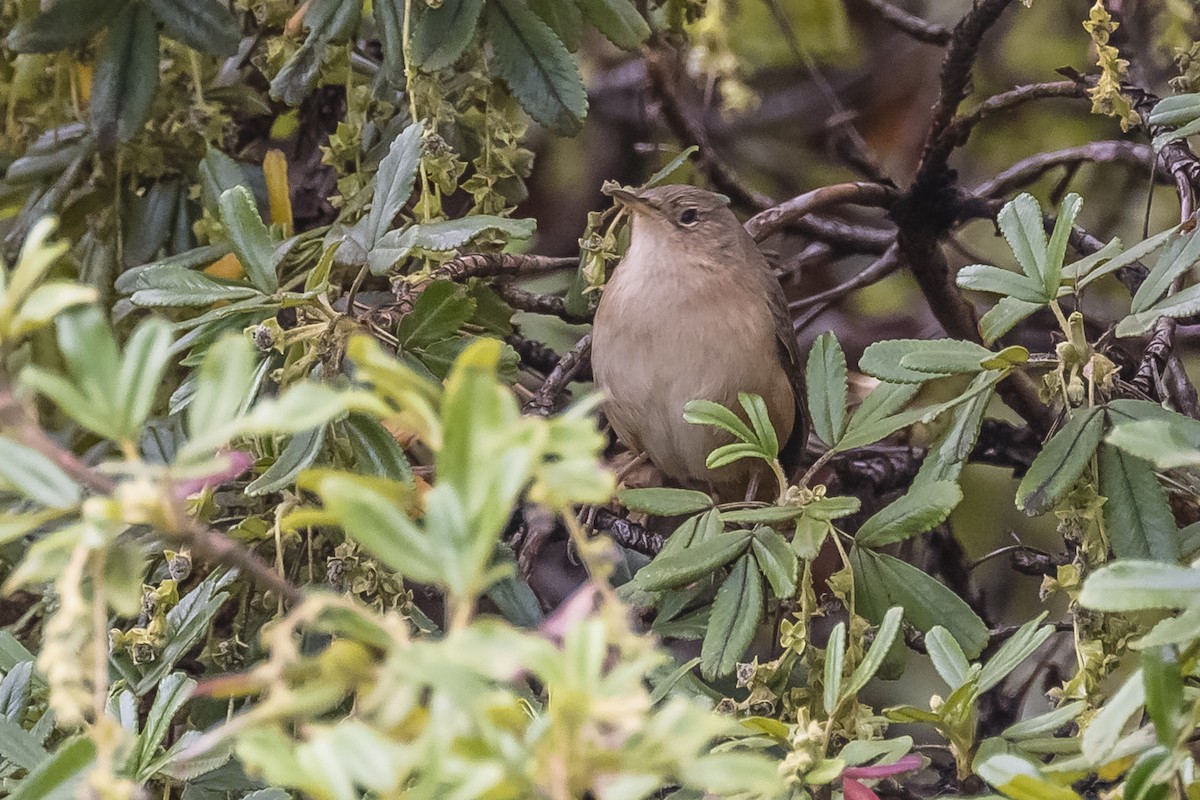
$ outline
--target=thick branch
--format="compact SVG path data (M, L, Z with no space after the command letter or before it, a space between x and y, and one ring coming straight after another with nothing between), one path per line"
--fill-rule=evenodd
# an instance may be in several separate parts
M815 211L839 205L855 205L887 208L898 196L897 190L884 184L863 182L852 182L821 187L777 204L757 214L746 221L745 228L759 242L776 233Z

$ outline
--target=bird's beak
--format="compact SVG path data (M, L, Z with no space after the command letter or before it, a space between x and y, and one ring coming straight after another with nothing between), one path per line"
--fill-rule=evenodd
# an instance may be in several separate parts
M635 212L641 210L649 210L651 206L649 202L639 193L622 188L618 186L602 188L603 193L613 198L618 203Z

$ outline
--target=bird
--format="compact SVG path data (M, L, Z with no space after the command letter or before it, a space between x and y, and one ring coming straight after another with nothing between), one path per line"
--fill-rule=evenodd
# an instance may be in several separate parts
M745 459L711 471L705 463L710 451L733 440L727 432L684 421L684 407L690 400L705 399L727 407L744 417L737 400L741 392L761 395L781 444L780 461L789 477L797 471L807 442L808 423L802 362L785 296L764 255L721 195L688 185L669 185L640 190L609 186L605 191L631 215L629 246L605 285L593 321L591 353L595 386L603 393L605 414L621 442L633 452L643 454L664 474L687 487L708 488L725 497L747 492L763 463Z

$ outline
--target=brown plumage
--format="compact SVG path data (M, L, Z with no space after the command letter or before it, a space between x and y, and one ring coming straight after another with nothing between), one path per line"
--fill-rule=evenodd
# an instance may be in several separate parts
M747 459L716 471L706 469L705 460L711 450L732 438L711 427L687 423L682 419L684 405L691 399L707 399L731 408L743 417L736 394L746 392L762 395L781 443L781 460L790 475L798 468L808 434L802 363L782 290L752 238L718 195L693 187L673 184L636 193L616 189L611 193L632 212L631 245L605 288L593 325L592 358L596 385L607 394L606 412L617 434L630 449L645 453L665 474L690 485L712 484L723 493L744 488L753 465Z

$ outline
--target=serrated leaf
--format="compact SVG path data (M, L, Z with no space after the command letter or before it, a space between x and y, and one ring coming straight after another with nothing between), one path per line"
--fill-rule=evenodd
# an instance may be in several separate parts
M1050 439L1036 458L1018 487L1016 499L1017 507L1031 517L1052 509L1074 485L1086 469L1104 434L1104 416L1100 407L1077 410L1063 428Z
M631 0L578 0L580 7L589 22L616 46L626 50L634 50L644 43L651 33L650 27Z
M849 678L843 690L843 697L855 696L880 669L899 634L902 619L906 614L906 610L898 605L887 609L883 615L874 639L864 657Z
M1028 277L994 266L977 264L964 267L957 273L956 282L960 288L1012 297L1028 302L1044 305L1054 298L1044 296L1041 285L1035 283Z
M769 524L790 521L806 513L806 509L798 506L784 505L767 505L769 506L729 510L720 512L720 517L723 522L734 524Z
M980 334L985 343L991 344L1007 333L1021 321L1039 310L1044 304L1029 302L1010 297L1003 297L994 307L984 314L979 323Z
M404 39L405 34L404 25L406 8L403 2L372 2L372 14L382 53L381 71L388 84L394 89L403 90L406 85L404 54L406 46ZM421 26L419 18L411 31L412 43L415 49L417 36ZM448 0L441 7L456 5ZM417 66L421 66L414 56L413 63Z
M1165 493L1150 464L1109 444L1102 444L1099 449L1099 491L1106 499L1103 509L1106 529L1115 555L1123 559L1153 559L1174 563L1179 561L1178 530Z
M956 481L976 444L987 408L993 396L993 391L985 391L953 409L951 422L928 450L909 491L917 491L934 481ZM975 378L978 383L985 383L990 376L982 375Z
M980 692L987 691L995 686L1031 655L1053 634L1054 630L1050 625L1040 625L1045 616L1044 612L1038 617L1023 624L988 660L980 672L978 686Z
M937 378L940 374L905 368L900 364L903 357L921 347L928 345L929 340L901 340L888 340L874 343L867 347L859 361L859 369L869 375L883 381L901 384L919 384ZM952 372L945 372L940 375L948 375Z
M129 2L110 26L96 61L90 97L90 119L103 150L111 150L117 142L126 142L141 131L159 83L159 36L155 18L148 6L140 2Z
M259 290L243 283L236 283L214 279L201 272L186 268L168 265L160 268L144 271L138 278L130 298L133 305L141 307L189 307L206 306L217 302L239 300L263 296Z
M702 646L702 675L711 680L731 673L753 639L763 608L761 577L750 556L746 555L738 560L716 594Z
M982 370L981 362L995 357L995 353L973 342L950 339L944 339L912 344L907 352L901 355L900 365L903 369L935 375L974 373Z
M393 220L411 197L421 161L424 126L420 123L411 124L394 139L376 174L372 201L365 228L363 245L369 251L375 247L387 232Z
M858 544L867 547L878 547L901 541L929 530L945 521L962 499L962 493L957 483L950 481L933 481L911 491L878 512L865 522L856 534L855 539Z
M368 265L373 274L384 274L418 248L438 252L446 252L458 249L485 233L498 233L513 239L524 239L533 236L536 223L531 219L514 219L485 215L477 215L459 219L412 225L402 230L394 230L385 234L368 256Z
M221 221L230 239L233 249L251 284L262 292L269 294L280 288L274 262L276 245L269 231L259 215L253 195L245 186L236 186L223 192L218 199Z
M1200 239L1193 231L1175 235L1167 241L1155 265L1135 294L1131 303L1131 313L1135 314L1147 310L1167 292L1173 281L1193 267L1200 259Z
M1095 280L1141 260L1161 246L1181 229L1178 225L1151 236L1122 252L1113 253L1109 261L1099 268L1091 269L1088 257L1063 270L1066 277L1077 277L1076 288L1083 288ZM1115 242L1110 242L1102 250L1109 250Z
M487 4L486 23L487 35L492 47L491 70L506 83L525 111L536 121L556 133L571 137L580 131L587 108L587 97L578 68L567 49L548 26L525 6L515 0L495 0Z
M244 336L228 334L211 344L197 372L196 388L186 411L188 435L195 437L239 416L249 402L248 394L253 383L256 358L251 344Z
M945 628L936 625L925 637L926 649L937 673L953 692L965 683L970 676L971 666L958 643Z
M1011 250L1027 276L1036 284L1043 285L1046 272L1046 263L1047 241L1042 218L1042 212L1038 201L1029 193L1022 193L1003 206L998 216L998 225Z
M125 437L131 441L136 440L151 410L170 358L173 339L170 327L165 321L152 318L140 324L131 336L122 355L120 370L117 383L118 393L114 401Z
M467 295L465 288L449 280L439 280L429 283L418 297L411 311L401 319L396 333L401 350L409 350L425 346L454 335L474 314L475 304Z
M163 25L165 33L171 38L199 51L227 57L234 55L237 51L240 38L240 26L236 17L216 0L148 0L153 13Z
M755 436L755 441L765 456L772 458L778 455L779 447L778 439L765 402L761 396L739 392L738 397L739 402L752 426Z
M729 408L708 400L693 400L685 404L683 418L688 423L714 426L731 434L741 442L751 444L755 442L756 438L750 427Z
M1200 604L1200 570L1156 561L1127 560L1113 563L1100 568L1086 579L1078 600L1084 607L1107 612L1123 612L1162 609L1180 609Z
M583 30L583 14L578 5L571 0L526 0L529 8L544 22L550 27L553 32L570 52L575 53L580 46Z
M8 800L46 800L54 798L71 796L73 789L83 782L90 767L96 760L96 746L90 737L80 736L62 742L51 758L42 761L37 767L29 771L16 788L7 796Z
M413 487L413 476L410 462L394 436L380 422L363 414L352 412L340 424L348 438L354 458L355 473L399 481Z
M826 648L823 669L823 706L826 714L833 715L841 698L841 686L846 644L846 627L844 622L839 622L834 628L830 635Z
M1171 419L1148 419L1117 425L1107 437L1107 442L1133 455L1151 462L1159 469L1169 469L1200 464L1200 422L1175 414Z
M472 39L484 4L482 0L445 0L438 8L425 8L413 27L412 36L412 58L414 64L429 72L450 68L459 59Z
M271 492L278 491L292 484L301 471L310 466L321 452L325 440L326 426L322 425L308 431L300 432L292 437L271 466L245 488L245 493L249 496L258 496Z
M868 620L881 622L887 608L902 606L905 620L926 633L936 625L941 625L951 633L968 658L977 658L988 638L987 628L971 608L951 590L924 572L896 558L861 547L856 547L851 551L856 597L861 607L860 611Z
M759 570L767 579L775 596L781 600L787 600L796 593L798 564L797 557L784 537L769 528L760 527L755 530L752 537L751 548Z
M1115 330L1117 337L1125 337L1138 335L1148 332L1161 317L1178 318L1189 316L1200 312L1200 285L1193 285L1166 297L1148 309L1128 316L1120 321Z
M713 501L708 495L698 491L672 488L621 489L617 494L618 501L628 509L660 516L675 516L694 513L707 510L713 507Z
M15 24L5 40L6 45L16 53L50 53L84 43L104 27L125 5L124 0L57 0L49 4L41 3L34 7L42 7L39 13L24 17Z
M711 573L742 555L750 545L750 531L734 531L692 546L678 553L673 553L668 557L659 557L638 571L636 579L639 586L650 591L657 591L686 585Z
M791 544L798 557L807 561L812 561L816 559L826 538L833 532L832 524L827 520L817 519L806 515L797 519L795 525Z
M845 431L846 423L847 388L847 369L845 356L837 339L832 332L826 332L817 337L810 350L806 371L808 405L814 432L828 446L833 446Z
M1142 670L1139 669L1132 674L1116 693L1112 695L1083 731L1081 741L1083 754L1092 764L1098 766L1104 763L1121 738L1128 720L1144 705L1145 697Z
M1082 199L1077 193L1068 193L1061 201L1053 230L1048 242L1044 264L1043 291L1042 296L1052 300L1057 294L1062 275L1064 260L1071 230L1082 206Z

